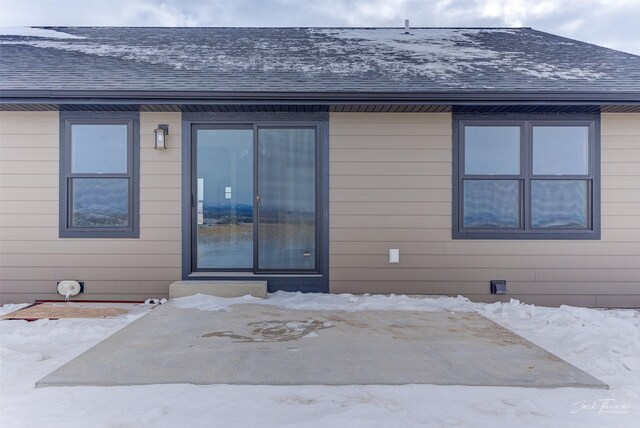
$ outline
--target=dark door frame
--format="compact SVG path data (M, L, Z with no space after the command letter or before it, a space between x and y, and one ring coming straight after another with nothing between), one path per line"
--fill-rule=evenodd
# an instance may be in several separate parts
M329 270L328 248L329 228L329 153L328 140L329 128L328 113L182 113L182 278L186 280L267 280L269 293L277 290L311 292L329 292L328 274ZM317 243L317 269L313 272L296 271L284 272L259 272L231 270L225 271L194 271L193 259L195 252L193 248L194 206L196 197L193 178L195 171L194 146L195 142L194 131L196 126L229 127L247 126L260 127L314 126L317 130L317 207L316 211L318 236Z

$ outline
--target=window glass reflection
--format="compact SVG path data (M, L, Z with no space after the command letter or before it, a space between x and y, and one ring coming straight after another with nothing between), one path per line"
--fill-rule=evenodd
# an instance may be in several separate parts
M465 228L516 228L520 225L519 200L519 180L464 180L463 196L464 200L463 209L463 224Z
M516 175L520 174L520 127L514 126L465 126L464 161L464 174Z

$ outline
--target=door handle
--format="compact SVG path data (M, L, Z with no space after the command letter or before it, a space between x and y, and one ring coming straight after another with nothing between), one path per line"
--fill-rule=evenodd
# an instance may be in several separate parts
M259 203L260 201L260 196L258 195L256 195L256 203Z

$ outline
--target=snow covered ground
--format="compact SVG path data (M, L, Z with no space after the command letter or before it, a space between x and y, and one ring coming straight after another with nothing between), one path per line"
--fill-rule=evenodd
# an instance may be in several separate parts
M474 304L461 297L432 299L401 296L363 296L284 293L280 292L263 301L251 298L225 299L203 296L190 297L167 303L204 310L233 310L233 303L266 303L294 309L451 311L475 311L499 323L609 384L610 391L572 388L545 389L417 385L395 386L228 386L162 385L123 387L65 387L34 389L36 381L136 319L139 315L130 315L112 319L17 321L0 321L0 424L2 428L25 427L136 427L413 427L629 427L640 426L640 310L595 310L571 307L549 308L517 303ZM0 314L16 310L18 305L0 307Z

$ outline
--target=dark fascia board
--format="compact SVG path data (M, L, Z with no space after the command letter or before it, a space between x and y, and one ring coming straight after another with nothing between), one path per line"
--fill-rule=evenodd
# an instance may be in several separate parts
M555 91L543 92L510 92L504 91L486 92L330 92L211 92L189 91L110 91L62 90L58 91L26 90L0 90L0 104L104 104L223 104L263 104L280 105L287 104L310 105L371 104L490 105L508 105L512 104L543 105L561 104L566 105L640 105L640 92L559 92Z

